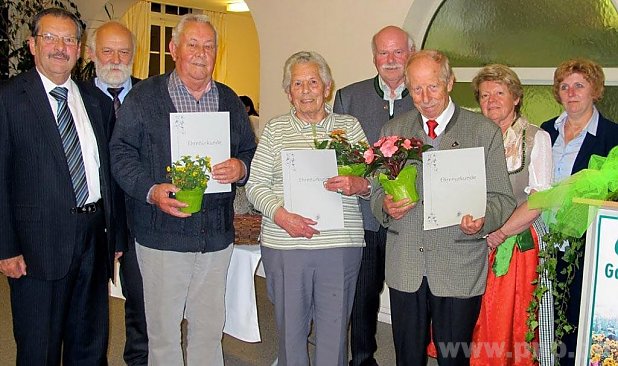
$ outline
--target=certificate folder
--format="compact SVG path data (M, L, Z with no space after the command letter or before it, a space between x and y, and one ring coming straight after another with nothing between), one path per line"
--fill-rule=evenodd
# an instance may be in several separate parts
M470 214L475 219L485 216L487 197L484 151L483 147L450 150L428 151L423 153L423 189L424 211L424 230L430 230L460 224L463 216Z
M326 190L323 183L329 178L337 175L337 170L335 150L299 150L291 149L281 151L283 174L284 198L284 207L289 211L319 222L314 227L319 231L343 229L344 225L342 198L340 194Z
M230 158L230 125L229 112L197 112L195 113L170 113L170 128L171 158L172 162L179 160L181 157L186 155L194 157L197 155L204 157L208 155L211 159L211 167ZM208 183L206 194L212 193L231 192L231 184L221 184L211 178Z

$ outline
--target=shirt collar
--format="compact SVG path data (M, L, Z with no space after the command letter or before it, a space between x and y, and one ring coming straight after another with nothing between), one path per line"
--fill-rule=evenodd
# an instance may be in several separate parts
M192 95L186 87L180 78L175 68L170 75L169 80L169 85L170 85L175 88L184 89L187 94ZM205 91L202 96L202 98L208 93L211 91L214 84L212 78L211 80L208 84Z
M391 89L390 88L378 74L378 82L380 87L383 92L383 99L386 100L398 100L402 98L403 93L406 88L404 83L403 82L394 90L395 94L395 98L390 97L391 93Z
M131 89L132 85L131 79L130 77L117 87L123 89L118 95L118 99L122 102L124 101L124 97L128 94ZM117 88L108 84L99 78L94 78L94 84L106 95L114 100L114 96L110 94L107 88Z
M441 132L444 131L447 125L451 119L454 114L455 110L455 106L452 100L449 95L449 102L446 109L434 120L438 123L438 125L435 131L438 136ZM428 128L425 123L430 120L421 114L424 129L425 129L427 132Z
M71 78L69 78L62 84L58 85L53 82L49 79L37 69L37 71L43 83L44 87L46 93L48 93L56 87L64 87L68 89L68 90L70 94L73 90L74 84Z
M316 130L329 130L329 125L332 124L332 114L333 114L331 106L325 103L325 110L327 114L324 119L317 123L313 124L305 122L299 119L296 115L296 109L292 105L290 112L292 119L292 124L299 133L305 130L309 130L313 127L311 126L315 124Z
M593 104L593 112L591 117L587 125L583 130L584 130L594 136L596 136L599 118L599 113L596 107ZM563 131L564 125L568 118L566 111L563 111L554 123L554 128L558 131Z
M99 77L95 78L95 85L104 92L109 95L107 91L108 88L112 87L112 86L106 83L99 78L97 78ZM123 88L122 94L127 92L131 89L132 83L130 76L127 80L119 86L117 86Z

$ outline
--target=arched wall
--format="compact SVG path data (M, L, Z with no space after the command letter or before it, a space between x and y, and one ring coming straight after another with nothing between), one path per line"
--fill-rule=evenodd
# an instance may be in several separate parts
M423 46L426 34L428 28L434 15L444 0L417 0L412 3L402 27L408 31L417 44L417 49Z

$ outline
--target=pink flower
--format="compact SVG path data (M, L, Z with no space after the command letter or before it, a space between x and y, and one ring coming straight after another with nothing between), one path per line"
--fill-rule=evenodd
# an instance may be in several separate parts
M369 149L365 151L363 155L366 164L370 164L374 161L375 157L374 151L371 149Z
M395 144L396 140L394 142L393 139L388 138L380 147L380 151L383 153L384 157L392 157L394 153L398 152L398 148Z
M387 138L388 137L384 136L379 139L379 140L375 142L373 146L376 147L380 147L382 144Z
M421 160L421 156L422 152L432 147L424 144L422 140L415 138L408 138L396 136L383 136L377 142L373 144L373 147L364 152L365 163L368 165L367 174L372 174L376 172L380 173L384 173L391 179L395 179L406 164L408 160Z

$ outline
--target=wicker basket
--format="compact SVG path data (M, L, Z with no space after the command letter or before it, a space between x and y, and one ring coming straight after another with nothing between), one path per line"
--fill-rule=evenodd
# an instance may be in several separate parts
M234 216L235 237L234 244L255 245L259 244L262 216L261 214L238 214Z

